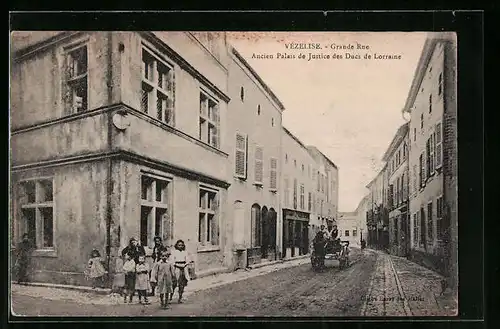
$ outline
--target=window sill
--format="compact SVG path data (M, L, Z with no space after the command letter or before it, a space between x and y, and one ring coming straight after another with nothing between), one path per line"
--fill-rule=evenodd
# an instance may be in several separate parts
M53 258L57 257L57 253L55 249L35 249L37 250L33 250L32 255L34 257L53 257Z
M220 251L220 246L198 246L197 252L200 253L211 252Z
M277 193L278 190L273 188L274 189L270 189L268 190L272 193Z
M246 181L247 179L246 177L242 176L234 175L234 178L241 181Z
M252 184L258 188L262 188L263 187L263 183L257 182L255 182Z

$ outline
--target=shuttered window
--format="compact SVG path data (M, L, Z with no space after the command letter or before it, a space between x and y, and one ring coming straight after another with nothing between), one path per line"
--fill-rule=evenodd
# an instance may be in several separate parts
M442 142L442 123L438 122L435 127L435 149L434 153L435 157L435 168L438 169L442 167L442 159L443 155Z
M294 179L293 188L293 208L296 209L297 209L297 179Z
M426 172L425 167L424 153L422 153L419 158L420 172L420 186L421 188L425 186L425 182L426 178L425 173Z
M255 184L263 185L263 151L262 147L256 145L255 150L255 171L254 175Z
M278 162L276 158L270 158L270 189L272 190L276 190L277 188L277 168Z
M235 175L240 178L245 179L247 178L247 143L248 139L246 135L241 133L236 133L236 139L235 162Z

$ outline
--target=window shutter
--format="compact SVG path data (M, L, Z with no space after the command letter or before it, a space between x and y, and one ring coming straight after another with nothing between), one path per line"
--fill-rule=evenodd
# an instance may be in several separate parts
M436 169L439 169L442 165L442 123L440 122L436 124L435 129L435 165Z
M166 79L167 84L166 89L168 92L173 93L174 91L174 72L173 68L170 68L168 71Z
M270 188L273 189L277 189L277 159L275 158L271 158L270 161Z
M215 213L214 217L213 217L211 233L211 241L212 245L218 245L219 243L219 197L217 193L213 201L213 209Z
M256 145L255 150L255 166L254 171L255 169L254 175L255 175L254 179L256 184L257 183L262 184L263 182L263 152L262 147Z
M246 167L247 159L247 138L245 135L237 133L236 136L236 142L235 165L235 175L241 178L246 178Z
M168 124L173 125L174 121L174 103L170 96L168 97L166 101L166 105L165 122Z

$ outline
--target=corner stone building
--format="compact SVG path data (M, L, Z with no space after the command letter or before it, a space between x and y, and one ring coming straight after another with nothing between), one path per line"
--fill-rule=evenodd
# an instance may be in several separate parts
M182 238L195 261L195 271L200 274L228 267L232 251L224 239L228 224L224 215L228 187L227 170L228 146L221 131L225 129L228 102L225 35L212 33L153 32L32 32L26 33L14 32L12 36L11 89L11 233L12 252L25 232L36 245L32 260L32 281L85 285L83 273L92 248L98 249L112 274L117 256L131 237L138 237L143 245L152 246L155 234L162 236L167 246Z

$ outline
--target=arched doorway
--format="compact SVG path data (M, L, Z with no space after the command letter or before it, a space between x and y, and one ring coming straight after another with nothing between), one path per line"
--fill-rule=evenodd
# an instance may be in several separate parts
M277 245L276 241L277 237L277 215L276 211L272 208L269 210L268 217L268 251L269 257L273 257L271 258L275 259L277 258L277 248L276 250Z
M265 205L262 209L261 222L260 234L261 238L261 257L263 258L267 258L268 256L269 235L269 231L268 222L269 222L268 217L269 214L266 206Z
M247 249L247 266L254 264L260 261L261 253L261 222L262 214L260 205L254 203L251 208L251 221L250 248Z

